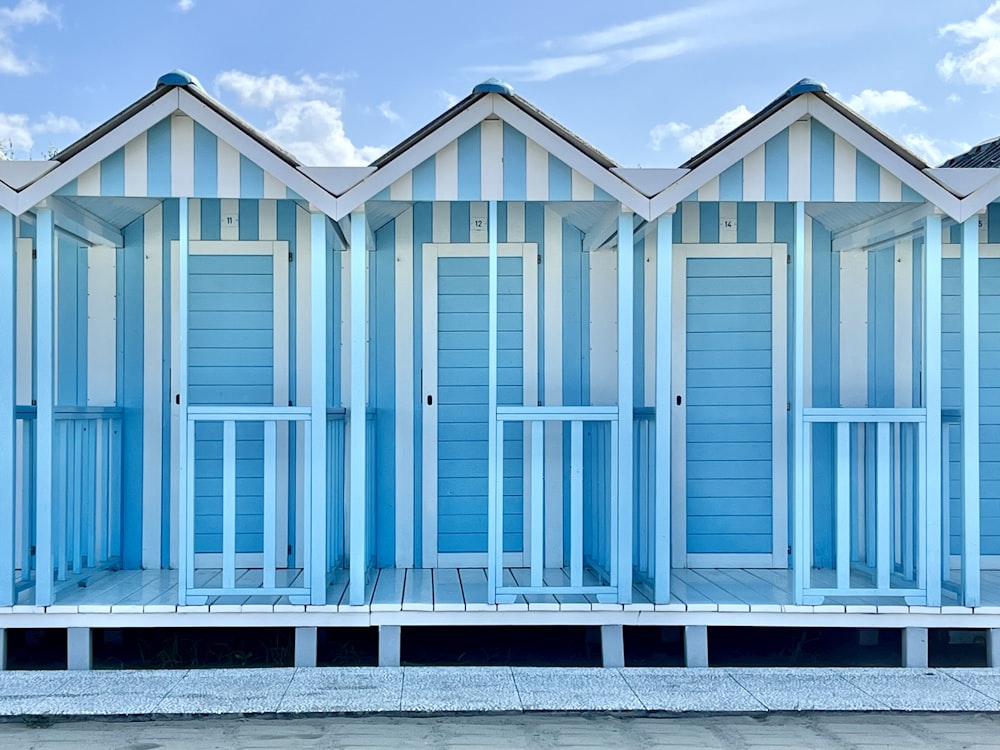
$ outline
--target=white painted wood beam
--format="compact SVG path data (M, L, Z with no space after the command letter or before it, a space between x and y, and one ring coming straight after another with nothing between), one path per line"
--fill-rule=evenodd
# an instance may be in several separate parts
M311 318L310 361L312 369L310 403L311 413L309 445L311 452L309 491L305 499L306 517L306 546L304 559L308 561L310 579L308 583L311 590L310 599L313 605L326 603L327 549L327 401L327 329L328 311L327 288L327 239L328 219L324 213L314 209L311 213L311 247L310 270Z
M978 217L974 216L962 222L961 236L962 322L962 419L961 424L962 466L961 487L963 531L962 546L962 593L964 606L978 606L980 602L980 342L980 313L979 238Z
M618 452L617 562L618 602L624 604L632 603L633 486L633 431L634 386L633 379L634 279L633 212L623 205L619 215L618 250L618 446L612 445Z
M942 542L940 533L942 512L941 450L942 432L941 422L942 348L942 216L935 213L925 218L925 250L924 254L925 302L924 344L925 371L924 382L924 405L926 409L925 450L923 457L926 489L919 501L926 509L924 522L919 531L920 543L917 547L924 552L923 565L918 564L920 575L926 579L927 605L939 607L941 598L941 574Z
M12 213L0 209L0 458L3 468L0 472L0 606L12 606L16 601L15 578L16 521L17 493L16 471L17 447L15 410L16 406L16 288L17 283L16 262L16 220Z
M35 490L36 496L36 572L35 605L48 607L53 601L53 449L55 387L54 353L55 313L55 227L52 209L44 208L36 212L36 296L36 398L37 406L35 436L36 442Z
M671 470L672 412L672 328L671 321L673 281L673 213L669 212L656 219L656 257L655 384L655 484L654 603L667 604L670 599L671 530L670 526L672 474Z
M348 421L350 452L350 573L349 600L352 605L365 604L365 587L367 571L366 527L367 482L366 477L367 461L366 426L367 418L366 315L368 295L366 276L366 251L367 223L364 209L358 209L351 214L351 241L349 261L350 307L350 381Z

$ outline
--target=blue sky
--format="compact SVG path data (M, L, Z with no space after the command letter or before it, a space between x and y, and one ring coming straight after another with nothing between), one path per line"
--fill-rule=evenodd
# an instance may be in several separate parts
M932 164L1000 132L1000 1L980 0L705 0L692 2L508 0L500 4L463 0L358 2L227 0L0 0L0 140L19 158L42 158L50 146L64 147L150 90L160 74L179 67L196 75L211 94L309 164L360 164L403 139L491 75L509 81L517 92L625 166L673 167L760 109L798 79L810 76Z

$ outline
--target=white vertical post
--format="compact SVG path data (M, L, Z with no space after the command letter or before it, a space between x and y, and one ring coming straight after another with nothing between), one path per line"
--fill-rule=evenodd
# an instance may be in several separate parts
M188 324L189 302L188 298L190 237L189 232L189 200L181 197L178 201L178 282L177 287L178 329L175 333L177 341L177 382L179 405L178 422L179 426L177 438L179 463L178 476L178 604L183 607L187 602L187 592L194 582L194 457L195 427L188 422Z
M879 589L890 589L890 579L893 562L891 517L892 503L892 476L891 471L892 463L890 455L890 422L878 422L876 430L876 537L877 541L876 548L877 583Z
M16 597L15 585L16 507L16 470L17 448L15 411L16 407L16 287L17 283L16 254L16 220L10 212L0 209L0 459L4 468L0 472L0 606L14 605ZM26 569L31 560L25 558L22 564Z
M36 574L35 605L48 606L53 600L53 480L54 385L55 281L54 274L55 242L53 210L39 207L36 211L36 351L36 466L35 470L36 508Z
M962 462L961 495L963 507L962 590L964 606L980 605L980 384L979 341L980 325L979 239L978 216L973 216L962 223L961 247L963 384L962 389Z
M263 588L274 588L276 581L276 513L277 509L276 474L277 453L276 438L276 421L265 421L264 428L263 507L264 528L263 533Z
M633 236L634 228L632 211L622 206L619 216L618 241L618 410L619 416L617 442L618 462L617 492L618 496L618 537L616 566L618 577L618 602L626 604L632 601L633 480L633 397L633 349L634 253Z
M310 573L310 599L313 604L326 604L327 548L327 407L328 403L327 382L327 321L328 317L327 288L327 243L328 219L322 212L315 210L311 213L310 297L311 301L311 387L310 402L311 412L309 449L311 453L309 492L304 501L306 528L310 530L306 535L306 558Z
M498 248L497 201L491 200L488 206L488 409L488 543L488 579L487 594L488 604L496 603L496 589L503 584L502 571L503 549L501 528L503 495L502 486L503 466L498 460L498 450L502 450L503 433L497 422L498 270Z
M924 496L920 498L920 504L926 508L925 517L919 520L921 528L919 535L924 544L924 558L918 566L925 571L928 606L939 606L941 597L941 566L942 546L940 534L942 511L941 467L940 463L942 431L941 416L942 342L942 220L940 214L930 214L925 219L924 285L925 291L924 353L924 404L926 411L926 445L921 457L926 467L926 483Z
M537 420L530 423L531 461L531 561L531 586L543 586L544 550L544 422Z
M839 422L836 426L836 495L835 506L836 542L836 587L845 592L850 586L850 500L851 470L850 430L851 424L846 422Z
M350 604L364 605L367 572L366 527L368 522L366 511L367 491L366 462L367 392L366 316L367 304L366 268L367 236L365 211L361 208L351 213L351 241L349 253L350 299L350 395L348 417L349 422L350 462Z
M668 603L670 599L671 527L671 461L672 391L671 387L672 361L672 327L671 323L673 271L672 246L674 209L657 220L656 307L655 333L656 337L655 398L655 462L654 599L655 603Z
M571 423L570 454L571 452L570 471L571 497L570 502L570 555L571 585L575 587L583 586L583 529L584 525L583 512L583 421L577 420Z
M807 476L803 469L805 462L811 460L811 455L806 454L804 413L805 397L804 373L805 343L806 250L805 243L805 211L803 202L795 202L794 239L791 251L792 281L792 357L793 368L791 402L792 406L792 432L791 459L793 470L792 485L793 553L794 596L796 604L802 604L809 575L809 561L812 553L808 548L810 535L807 525L812 514L805 512L805 504L810 501L811 493L805 482ZM838 551L838 576L841 562ZM774 315L780 315L782 311L775 311ZM842 459L847 460L847 450ZM838 450L838 462L842 458ZM838 483L840 478L838 465ZM838 515L840 510L838 498Z
M222 587L228 589L235 588L236 528L236 423L230 419L223 423L223 502L222 525Z

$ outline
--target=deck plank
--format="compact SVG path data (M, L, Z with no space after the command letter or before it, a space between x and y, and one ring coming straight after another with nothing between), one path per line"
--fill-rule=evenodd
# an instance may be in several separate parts
M556 598L550 594L525 594L524 599L528 606L529 610L546 611L544 610L558 611L559 604ZM507 568L515 586L526 586L530 585L531 579L531 572L530 568Z
M434 611L434 595L433 578L431 569L423 568L411 568L405 570L405 579L401 606L402 610L421 611Z
M751 605L758 604L771 604L778 605L792 603L787 589L761 577L756 575L752 571L741 569L719 569L718 573L731 579L735 585L752 597ZM775 571L781 573L784 571Z
M592 607L591 599L581 594L560 594L554 595L562 610L590 611ZM543 572L543 580L546 585L557 586L568 586L572 583L568 572L562 568L546 568Z
M674 573L678 579L683 581L691 588L695 589L707 598L709 602L724 605L740 604L749 605L746 601L701 574L704 569L676 569Z
M339 568L330 573L329 578L327 592L327 605L339 606L341 603L349 584L350 578L349 571L343 568Z
M487 576L484 568L461 568L459 574L466 611L494 611L497 607L488 603L487 592Z
M371 611L400 611L402 607L403 595L406 573L406 569L388 568L378 570L378 576L371 602Z
M439 568L433 570L433 598L435 611L465 611L465 604L459 570L450 568Z

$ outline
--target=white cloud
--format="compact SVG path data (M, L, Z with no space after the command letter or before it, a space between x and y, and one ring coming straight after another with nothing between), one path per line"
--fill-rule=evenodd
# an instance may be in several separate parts
M15 49L12 37L13 33L20 30L25 26L57 21L59 16L40 0L21 0L13 6L0 7L0 74L19 75L27 75L37 70L37 64L19 55Z
M293 81L281 75L257 76L232 69L217 76L215 83L220 90L232 92L242 105L255 107L270 111L270 121L264 129L266 134L310 166L358 166L367 164L383 152L385 147L355 145L345 133L340 105L344 91L327 85L322 79L303 74Z
M901 141L904 146L932 166L937 166L950 157L968 150L972 146L966 142L937 139L921 133L910 133L902 136Z
M41 121L32 126L32 132L41 134L45 133L52 134L78 134L83 131L83 127L78 120L70 116L58 116L52 113L47 113L41 117Z
M939 30L940 35L954 37L959 45L972 48L960 53L948 53L936 64L939 72L946 80L956 76L967 84L978 85L989 91L1000 83L1000 0L992 4L982 13L974 19L946 25Z
M56 115L50 112L33 121L28 115L21 113L0 113L0 151L10 152L11 158L19 159L42 158L49 148L64 146L85 130L84 126L73 117ZM59 145L51 143L50 136L61 136ZM40 146L44 149L41 151L35 150Z
M951 104L958 104L963 101L961 96L956 93L950 93L947 98L946 101Z
M0 113L0 148L5 151L11 151L14 158L29 154L34 144L34 139L29 124L28 117L23 114L10 114Z
M378 110L381 115L390 122L396 122L400 120L400 115L391 108L391 102L387 100L378 105Z
M439 90L436 92L438 97L449 109L460 101L462 97L459 96L444 90Z
M192 9L195 3L194 0L178 0L177 7L181 12L186 12Z
M866 89L860 93L849 98L846 102L847 106L864 115L873 116L896 113L910 108L927 109L924 105L909 93L901 90L887 90L881 91Z
M752 114L746 106L741 104L737 107L724 113L713 122L701 128L694 129L686 123L670 122L656 125L651 129L649 147L656 152L661 149L664 141L674 139L686 156L693 155L711 144L750 118Z

